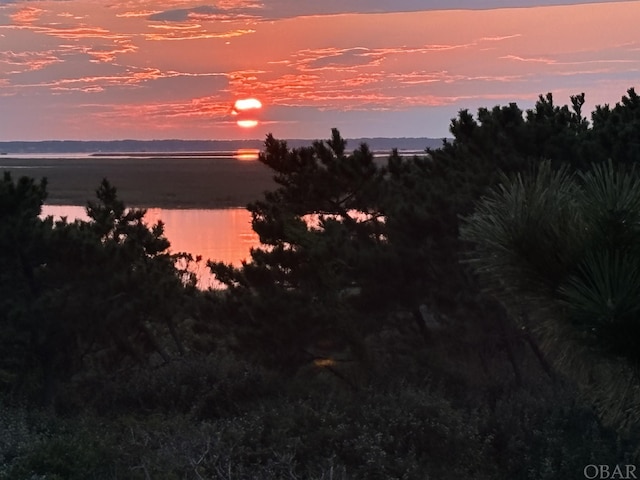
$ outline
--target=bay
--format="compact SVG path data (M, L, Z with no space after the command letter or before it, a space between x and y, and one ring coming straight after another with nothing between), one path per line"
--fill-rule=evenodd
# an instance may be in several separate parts
M145 220L150 226L161 220L165 226L165 235L171 244L170 251L174 253L183 252L190 253L194 257L201 256L202 260L193 267L198 279L198 287L202 289L222 287L212 275L206 265L207 260L220 261L240 266L242 261L250 258L251 247L257 247L260 242L257 234L251 229L251 213L243 208L213 209L188 209L148 208ZM84 207L69 205L43 205L42 216L67 217L68 222L77 219L88 220Z

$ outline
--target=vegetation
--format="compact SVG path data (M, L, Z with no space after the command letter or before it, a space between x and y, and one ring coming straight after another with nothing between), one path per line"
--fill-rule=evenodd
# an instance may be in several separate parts
M640 291L639 267L640 179L634 171L627 173L615 168L609 163L593 165L586 173L573 174L567 169L553 171L548 163L541 164L537 172L508 179L484 198L463 229L463 238L474 241L476 248L470 259L490 287L514 311L527 312L523 327L535 330L545 342L546 349L560 357L556 363L593 395L603 417L631 430L639 423L637 366L639 360L637 346L640 333L638 320Z
M638 461L638 329L640 180L633 165L640 160L640 100L632 88L615 107L597 107L589 121L582 116L583 94L571 98L571 106L555 106L551 95L541 96L534 109L524 112L514 105L461 113L450 125L454 139L411 159L392 152L386 162L376 160L365 144L350 151L336 129L329 140L297 149L268 135L259 160L273 172L276 188L248 206L262 244L239 269L211 260L208 265L227 289L200 292L189 274L175 266L193 261L188 254L169 254L162 224L147 225L144 210L126 208L109 182L103 181L87 206L88 222L40 218L48 183L4 174L0 189L0 479L216 478L397 479L451 478L528 479L582 478L585 465L622 465Z

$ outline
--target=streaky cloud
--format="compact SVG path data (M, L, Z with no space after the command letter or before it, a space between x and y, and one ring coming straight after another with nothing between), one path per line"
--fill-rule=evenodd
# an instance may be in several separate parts
M227 13L225 10L211 6L200 6L200 7L169 10L153 14L148 17L148 20L156 21L175 22L184 22L188 20L192 14L217 15Z
M524 8L546 6L591 4L596 3L614 3L629 2L633 0L526 0L491 0L480 2L476 0L397 0L393 2L386 0L325 0L321 2L314 0L298 0L294 2L287 0L264 0L261 15L267 19L274 19L304 16L329 15L355 13L379 13L414 12L436 10L487 10L505 8Z
M229 2L225 7L206 5L189 8L171 9L151 14L148 19L153 21L182 22L202 16L208 16L215 20L216 16L226 19L259 18L266 20L274 20L298 17L347 14L394 13L439 10L486 10L508 8L529 8L545 6L576 5L600 3L617 3L630 2L635 0L539 0L535 1L525 0L490 0L482 2L475 0L397 0L393 2L386 0L324 0L320 2L313 0L265 0L260 4L241 2Z

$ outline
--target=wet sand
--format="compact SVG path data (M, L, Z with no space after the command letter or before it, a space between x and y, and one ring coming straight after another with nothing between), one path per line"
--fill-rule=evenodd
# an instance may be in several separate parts
M0 172L8 170L14 179L25 176L37 179L46 177L48 181L48 197L45 203L53 205L85 205L88 200L95 199L95 192L103 178L107 178L117 189L119 197L129 207L187 208L210 208L245 207L249 202L260 199L264 191L275 188L271 170L256 160L240 160L235 158L196 156L139 158L135 157L19 158L1 156L0 161Z

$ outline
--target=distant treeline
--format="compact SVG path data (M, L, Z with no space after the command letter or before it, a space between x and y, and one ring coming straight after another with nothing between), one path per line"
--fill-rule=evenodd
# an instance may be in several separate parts
M8 154L30 154L102 153L125 152L129 153L142 152L180 152L231 151L245 148L260 149L264 146L264 139L244 140L151 140L79 141L72 140L54 141L18 141L0 142L0 152ZM391 150L395 148L402 150L414 150L423 151L428 148L439 148L442 144L442 139L428 138L364 138L348 140L348 145L352 148L356 148L362 143L367 143L372 150ZM288 141L289 147L296 148L310 145L313 140L293 139Z

